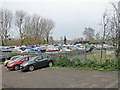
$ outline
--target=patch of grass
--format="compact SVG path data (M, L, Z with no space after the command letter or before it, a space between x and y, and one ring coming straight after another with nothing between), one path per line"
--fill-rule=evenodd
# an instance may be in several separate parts
M12 58L14 56L21 55L23 54L17 53L11 53L9 54Z
M63 69L72 70L76 71L74 70L81 70L79 68L67 67L54 66L50 67L47 68L55 69Z
M14 53L8 52L10 53L0 52L0 55L8 55L12 57L12 56L21 55L23 54L20 53Z
M111 60L109 59L114 59L114 54L109 55L111 54L106 54L105 50L103 50L103 54L102 58L103 56L102 61L100 61L100 56L101 50L97 50L91 53L88 53L86 57L87 57L87 61L89 58L89 60L93 60L98 62L105 62L107 58L108 59Z

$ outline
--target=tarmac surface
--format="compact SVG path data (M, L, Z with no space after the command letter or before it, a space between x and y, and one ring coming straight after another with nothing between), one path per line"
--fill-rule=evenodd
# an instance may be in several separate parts
M8 71L6 67L2 66L2 88L118 88L118 72L116 71L87 71L81 70L83 71L78 70L74 71L73 70L59 69L54 69L46 68L38 69L32 72L28 72L14 71Z
M0 63L0 90L2 87L2 68Z

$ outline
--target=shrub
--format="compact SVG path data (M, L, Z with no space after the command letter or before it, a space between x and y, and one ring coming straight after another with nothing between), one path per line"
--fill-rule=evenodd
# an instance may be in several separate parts
M56 66L69 67L71 66L71 62L70 59L66 58L68 57L63 57L61 56L56 60L54 61L56 62L54 62Z
M116 62L118 63L118 65L114 65L114 60L110 59L108 59L104 62L99 62L91 60L86 60L86 64L85 62L81 62L80 59L76 58L73 58L71 61L68 57L64 56L61 56L56 59L53 60L55 60L54 64L56 65L54 66L66 67L81 68L81 66L83 70L98 70L103 71L104 69L104 71L119 70L120 68L120 63L119 65L120 61Z

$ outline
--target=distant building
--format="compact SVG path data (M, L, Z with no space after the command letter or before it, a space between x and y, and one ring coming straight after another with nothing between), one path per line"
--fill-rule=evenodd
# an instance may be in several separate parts
M66 36L64 36L64 44L66 44L67 38L66 40Z

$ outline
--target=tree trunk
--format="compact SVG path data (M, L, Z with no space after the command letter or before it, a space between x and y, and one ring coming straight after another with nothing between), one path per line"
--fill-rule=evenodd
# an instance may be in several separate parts
M2 38L2 46L6 45L4 44L4 40Z
M23 40L24 42L23 38L23 35L21 33L20 38L20 44L23 45Z
M23 42L21 38L20 43L20 45L23 45Z
M102 61L103 53L103 43L102 45L101 52L100 63Z
M4 42L6 43L4 43L6 47L7 45L7 36L5 34L5 38Z
M49 43L49 35L46 36L47 43Z
M115 56L119 57L120 51L120 32L119 34L118 42L118 46L117 55Z
M42 38L42 33L40 33L39 44L41 44Z
M105 49L105 62L106 60L106 47Z

